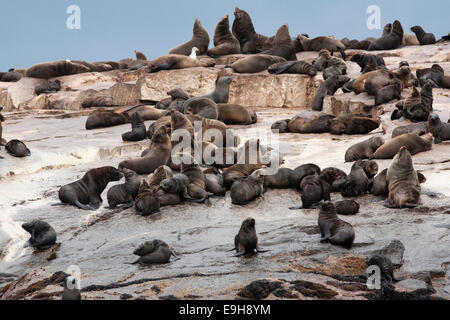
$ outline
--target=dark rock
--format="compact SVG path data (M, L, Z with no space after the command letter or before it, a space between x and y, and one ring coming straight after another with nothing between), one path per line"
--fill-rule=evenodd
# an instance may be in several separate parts
M372 251L368 256L370 257L376 255L380 255L388 257L392 262L395 268L396 267L401 267L403 264L403 256L405 249L405 248L401 241L397 240L393 240L389 245L379 250Z
M277 281L272 282L267 280L258 280L251 283L245 287L241 289L238 293L239 296L250 299L255 300L260 300L265 298L272 292L276 289L281 288L281 282Z
M126 300L131 299L134 297L130 294L125 293L121 295L120 298L122 300Z
M300 298L299 297L299 296L295 294L288 290L281 288L280 289L276 289L273 293L273 295L279 298L296 299Z
M338 293L332 290L321 284L305 281L300 280L296 280L296 281L289 282L293 285L291 288L296 290L306 297L316 297L322 299L331 299L338 295Z
M180 299L173 295L166 295L168 296L162 296L158 298L161 300L180 300Z

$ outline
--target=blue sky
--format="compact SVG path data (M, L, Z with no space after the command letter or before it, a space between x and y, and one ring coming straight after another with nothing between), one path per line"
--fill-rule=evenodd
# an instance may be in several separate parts
M281 24L288 23L292 36L301 33L308 33L311 37L334 34L337 39L345 37L361 39L371 36L378 36L382 30L370 30L366 28L367 15L366 10L369 5L378 5L381 9L381 26L398 18L406 30L417 24L423 26L426 31L432 32L439 38L450 31L448 15L450 4L448 0L431 1L415 0L318 0L312 1L288 0L220 0L161 0L41 0L37 1L23 0L1 0L0 5L1 14L0 25L1 49L0 54L0 72L12 67L25 68L40 62L64 59L95 61L104 60L117 60L134 56L134 49L138 49L146 54L149 59L164 55L171 48L190 39L194 20L198 17L210 34L212 44L214 28L217 22L226 14L230 14L230 25L234 18L233 12L235 5L249 12L252 18L257 32L272 36ZM78 5L81 9L81 30L70 30L65 26L68 15L65 11L69 5Z

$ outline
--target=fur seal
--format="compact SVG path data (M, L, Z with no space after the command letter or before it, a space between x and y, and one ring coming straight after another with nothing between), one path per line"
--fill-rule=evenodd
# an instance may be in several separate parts
M438 144L444 141L450 140L450 122L447 123L441 122L439 115L433 113L429 115L427 123L427 127L429 132L433 135L435 144Z
M320 167L314 164L310 163L308 164L304 164L297 167L291 172L288 179L290 184L291 188L298 190L301 190L300 184L301 184L302 179L306 177L306 176L315 175L320 175L321 171Z
M340 192L342 187L345 183L346 182L347 174L343 171L337 168L331 167L322 170L320 174L321 178L328 183L331 187L331 192Z
M404 32L401 23L397 20L395 20L392 26L390 33L381 37L377 39L368 47L368 51L383 50L388 50L395 49L399 48L402 44Z
M184 113L188 115L192 114L203 118L209 119L213 119L218 120L218 108L216 103L212 100L208 98L198 98L194 99L187 100L184 104Z
M378 69L364 73L356 79L354 81L352 85L352 90L356 93L354 94L359 94L363 92L365 92L366 88L365 87L365 82L370 78L378 74L379 73L385 73L386 69L380 67Z
M429 115L432 111L432 103L433 99L430 86L432 86L431 82L427 82L426 86L427 86L426 90L422 89L426 95L423 100L421 93L415 86L412 87L408 95L404 101L399 102L396 106L398 110L394 110L391 116L391 120L398 119L402 117L409 119L414 122L427 121ZM425 106L423 103L424 100Z
M317 60L313 64L314 68L318 71L322 71L324 80L325 80L334 75L345 75L347 72L347 67L344 61L340 58L332 57L329 51L325 49L319 50L319 56Z
M129 118L128 114L124 113L118 113L113 111L109 111L97 110L90 114L86 121L85 128L89 130L100 128L110 127L112 126L121 125L129 122Z
M161 207L171 205L176 205L181 202L181 198L179 194L167 192L160 186L162 181L169 179L173 177L173 173L171 169L167 166L161 166L153 172L150 176L149 185L151 192L155 192L155 196L159 199L160 205Z
M271 127L271 131L275 133L290 133L288 125L290 121L290 119L283 119L285 120L280 120L273 123Z
M139 50L135 50L136 59L138 60L147 61L147 57L140 51Z
M166 192L166 193L170 193L177 194L181 197L188 199L192 198L188 195L187 188L189 184L189 179L186 175L182 174L176 174L161 181L160 184L160 188Z
M331 200L330 196L331 188L327 181L321 176L317 175L310 175L303 178L300 183L302 206L300 207L289 208L292 209L302 209L312 208L313 205L318 203L323 200L325 201L329 201Z
M178 87L176 88L171 90L166 93L171 97L170 102L169 104L168 102L167 106L160 105L162 104L156 106L156 108L167 110L169 110L173 109L180 112L184 112L184 110L183 106L184 102L191 98L184 90Z
M399 151L403 146L407 148L411 155L426 151L431 150L433 141L433 136L430 132L422 136L412 133L406 133L389 140L383 145L376 150L373 156L374 159L392 159Z
M121 172L115 168L107 166L90 170L79 180L64 186L59 189L58 195L61 202L64 203L76 206L81 209L86 210L94 210L98 209L103 201L101 195L109 182L114 181L118 181L124 176Z
M5 145L7 144L6 140L2 138L2 134L3 130L2 124L5 120L4 116L0 113L0 142L0 147ZM0 107L0 112L3 110L3 107Z
M203 27L199 19L196 19L193 28L193 36L191 40L181 45L170 50L168 54L174 54L188 56L190 55L193 47L199 48L200 55L204 54L207 52L210 40L208 32Z
M369 105L364 106L363 109L366 112L370 112L370 111L373 107L381 105L389 102L396 99L400 100L402 99L401 94L403 87L402 89L402 84L400 80L396 78L389 80L389 84L380 89L376 94L375 99L375 104L371 106Z
M351 162L364 159L371 159L375 151L385 142L383 138L378 136L363 141L356 144L347 149L345 156L345 162Z
M420 85L421 86L423 87L428 80L431 80L440 87L443 88L444 69L438 64L433 64L431 68L419 69L416 70L416 75Z
M252 254L256 252L264 252L259 249L258 244L258 240L256 231L255 226L255 218L246 218L243 222L237 235L235 236L234 241L235 249L238 257L247 254Z
M197 59L193 59L188 56L184 55L176 54L168 54L151 61L147 64L148 72L153 73L163 70L183 69L187 68L202 67L211 67L215 66L215 61L211 58Z
M342 200L344 201L339 201L335 203L336 210L337 214L346 215L353 215L358 213L360 208L360 204L357 202L353 200Z
M27 77L47 79L52 78L68 75L70 75L88 72L91 70L84 65L64 60L60 60L62 61L49 62L35 65L26 70L26 75Z
M164 110L160 110L155 108L154 106L148 105L140 105L142 104L125 109L125 113L127 113L129 118L130 117L135 113L139 113L139 114L143 121L153 120L157 120L162 117L168 114L168 112Z
M105 72L113 70L113 67L109 64L102 63L96 62L92 63L84 61L70 61L73 63L82 65L88 68L89 70L89 72Z
M152 190L147 182L143 180L139 187L138 194L135 200L135 209L138 214L142 216L148 216L152 214L160 212L160 208L161 206L160 201L156 194L155 190Z
M339 75L333 75L325 80L321 85L319 89L314 98L312 105L312 110L317 111L322 111L324 98L329 95L334 95L337 90L350 80L349 76Z
M22 141L15 139L14 139L5 144L5 148L8 153L12 156L21 158L24 157L31 156L31 152Z
M425 134L428 132L427 123L425 122L418 122L420 123L415 123L410 125L402 126L395 128L392 133L392 138L402 135L406 133L414 133L420 136Z
M37 95L44 94L49 94L58 92L61 88L61 84L60 80L57 80L53 81L45 81L35 86L35 92Z
M38 249L44 249L49 247L56 243L57 237L56 231L51 225L46 222L39 220L33 220L33 221L22 224L23 229L30 233L31 237L26 243L25 247L32 246Z
M297 61L295 48L292 41L289 31L288 25L284 23L278 30L276 34L272 44L272 48L261 52L263 54L281 57L289 61Z
M352 225L338 218L335 205L331 202L327 202L320 205L320 212L318 218L318 223L321 233L321 242L329 242L334 245L337 245L345 247L349 249L352 245L355 237L354 229L353 229Z
M219 103L217 105L218 115L218 119L226 124L233 124L248 125L253 124L257 122L257 116L255 112L244 107L240 105L232 104L227 104Z
M214 38L214 47L208 50L208 55L214 57L232 54L239 54L241 50L239 42L234 35L230 31L229 18L228 14L220 20L215 29Z
M411 154L405 146L402 146L392 161L387 171L386 178L389 193L387 201L387 206L393 208L412 208L417 206L420 199L421 189L417 174L417 173L414 169Z
M223 197L226 193L226 189L223 184L223 177L219 172L218 170L214 168L214 170L208 170L204 171L205 177L206 191L211 193L217 196Z
M236 7L234 13L235 19L232 28L232 32L236 39L240 42L241 52L245 54L254 53L258 53L264 50L269 49L273 47L273 41L274 37L269 38L263 35L257 34L254 28L251 18L247 12Z
M372 96L376 96L379 90L388 85L389 85L391 80L393 76L391 72L387 70L380 70L373 75L367 78L367 79L364 83L364 89L367 94Z
M180 143L180 138L183 139L184 135L183 129L189 133L191 141L191 147L194 147L194 129L193 125L186 115L183 114L172 109L171 111L171 118L170 122L171 130L171 143L173 148ZM182 133L182 136L175 140L177 138L174 136L178 133Z
M135 171L138 174L148 174L152 173L159 167L167 164L170 158L171 154L172 147L170 138L168 134L165 126L160 126L152 137L150 149L149 153L143 157L136 159L131 160L123 161L119 164L119 169L121 170L125 168Z
M434 34L430 33L426 33L423 29L423 28L417 25L418 26L415 26L411 27L411 31L415 33L416 36L418 41L419 41L420 45L426 45L435 44L436 42L436 40Z
M125 177L125 184L116 185L110 188L107 193L107 198L110 209L115 208L119 205L123 205L123 208L131 208L134 204L134 199L137 197L140 185L140 180L138 176L134 171L124 168L122 171Z
M320 112L306 110L302 111L290 120L288 122L287 128L288 132L295 133L323 133L328 132L331 124L331 120L335 118L334 116L330 115Z
M388 187L386 177L387 173L387 169L385 169L379 173L373 180L373 181L370 192L375 196L383 197L387 197L388 195ZM425 176L421 173L420 172L416 172L418 177L419 183L423 184L427 180Z
M191 198L190 200L201 203L205 201L212 194L206 191L205 176L200 166L194 159L191 155L190 160L181 164L181 174L184 174L189 179L189 183L187 187L187 192Z
M358 161L352 166L350 174L347 177L345 184L341 188L341 192L342 196L347 197L358 197L362 195L366 194L369 189L370 183L369 178L366 173L363 166L362 167L362 162Z
M134 264L138 263L142 265L160 264L164 264L169 262L172 255L173 254L169 246L164 241L160 240L155 240L151 241L148 241L141 245L136 249L134 250L133 254L140 257Z
M384 255L378 254L376 254L367 259L367 265L369 266L373 266L375 265L379 267L381 272L381 282L386 282L390 284L391 283L396 280L394 277L393 270L394 272L394 266L390 258Z
M376 175L378 172L378 165L375 161L371 160L358 160L352 165L352 169L355 167L361 167L364 171L366 175L369 179L373 179Z
M289 179L293 171L292 169L288 168L279 168L275 174L271 175L265 175L264 178L264 186L269 188L284 189L289 188L291 187Z
M383 57L377 55L365 54L354 54L349 61L357 63L360 66L361 70L360 72L364 74L371 71L375 71L379 66L384 67L385 67L385 62L383 58Z
M139 141L143 140L147 138L147 130L144 122L141 117L139 112L136 112L132 114L131 119L132 131L122 134L122 140L125 141Z
M245 205L249 203L262 195L264 191L264 176L262 170L255 170L250 176L243 178L237 180L232 184L230 192L231 199L233 204L240 205Z
M276 63L283 62L287 62L283 57L273 56L265 54L256 54L238 60L232 64L231 63L231 67L235 73L256 73L264 71L268 69L272 65Z
M345 58L344 50L346 49L345 45L339 40L332 38L323 36L310 39L304 35L298 35L297 39L300 43L304 51L319 51L325 49L331 52L340 52L343 58Z
M17 82L22 79L23 75L19 72L15 71L15 69L10 69L8 72L4 73L0 73L0 81L3 82Z
M366 134L374 130L379 127L379 121L366 117L354 116L351 115L347 116L342 116L331 120L330 129L330 133L338 135L345 134L350 134L348 135L357 134Z
M291 74L304 74L313 77L317 74L317 70L313 66L313 65L304 61L288 61L276 63L268 67L268 72L271 74L282 74L286 73Z

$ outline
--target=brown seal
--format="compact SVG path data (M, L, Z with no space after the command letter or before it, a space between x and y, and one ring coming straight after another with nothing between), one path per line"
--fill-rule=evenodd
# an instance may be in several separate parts
M312 110L317 111L322 111L324 98L327 96L334 95L337 90L350 80L349 76L339 75L333 75L326 79L321 85L314 98L312 105Z
M123 134L122 135L122 140L125 141L139 141L143 140L147 138L147 132L145 124L139 112L135 112L131 117L131 119L132 131L127 132Z
M271 131L275 133L290 133L288 125L291 120L292 119L285 119L283 120L279 120L273 123L271 127Z
M369 51L382 50L388 50L395 49L399 48L402 44L404 31L400 22L397 19L393 24L390 33L379 38L374 41L368 48Z
M321 171L320 167L314 164L310 163L308 164L304 164L297 167L293 170L289 176L289 183L292 189L301 190L300 185L303 178L310 175L320 175Z
M355 237L354 229L353 229L352 225L342 220L337 217L336 208L334 204L330 202L321 204L320 212L318 219L318 223L321 233L321 242L329 242L334 245L342 246L347 248L351 248Z
M357 161L352 167L349 175L347 176L345 184L343 184L341 188L341 192L342 196L347 197L357 197L366 194L370 186L370 182L365 170L360 161Z
M122 208L131 208L134 204L134 199L137 197L140 185L140 180L138 176L133 170L123 169L123 173L125 177L125 184L116 185L110 188L107 193L107 198L110 209L115 208L119 205L123 205Z
M161 126L155 133L152 138L151 143L150 152L146 156L136 159L131 160L123 161L119 164L119 170L125 168L130 169L134 171L138 174L149 174L155 171L159 167L167 164L170 158L171 154L172 147L170 139L165 126Z
M187 100L183 103L183 109L186 114L186 106L192 103L193 101L206 98L211 100L216 103L227 103L229 98L230 85L233 80L231 76L220 76L220 73L216 80L215 90L208 94L191 98Z
M330 129L330 133L338 135L345 134L350 134L348 135L357 134L366 134L374 130L379 127L379 121L366 117L354 116L348 115L350 116L342 116L331 120Z
M9 71L4 73L2 71L0 74L0 81L3 82L16 82L20 80L21 80L24 75L22 73L18 72L14 69L10 69Z
M335 118L334 116L330 115L320 112L306 110L299 113L289 121L287 126L288 132L295 133L322 133L329 132L331 123L331 120Z
M112 111L108 111L98 110L90 114L86 121L85 127L88 131L93 129L109 127L124 124L129 122L128 114L124 113L119 113Z
M264 252L259 249L258 244L258 240L255 227L255 219L251 218L246 218L243 222L237 235L235 236L234 241L235 249L237 253L237 256L241 256L247 254L252 254L256 252Z
M138 60L147 61L147 57L140 51L139 50L135 50L136 59Z
M316 175L310 175L303 178L300 183L302 206L298 207L291 207L290 209L302 209L312 208L314 204L316 204L323 200L327 201L331 200L330 196L331 188L328 182L322 176Z
M232 54L239 54L241 50L240 49L240 43L236 38L230 31L229 18L228 14L220 20L215 29L214 40L214 47L208 50L208 55L214 57Z
M130 108L124 110L130 117L135 113L139 113L143 121L156 120L168 114L166 110L161 110L157 109L153 106L147 105L137 105Z
M355 167L361 167L364 171L366 175L369 179L372 179L378 172L378 165L375 161L371 160L358 160L352 165L352 169Z
M429 115L428 119L427 124L428 131L432 134L434 138L434 142L437 144L441 143L442 141L446 141L450 140L450 121L449 123L445 123L441 122L439 115L438 115L434 113Z
M215 66L215 61L211 58L193 59L187 56L178 54L168 54L151 61L147 65L149 73L154 73L163 70L183 69L187 68L202 67L211 67Z
M195 146L194 145L194 129L193 125L186 115L172 109L171 111L171 120L170 124L171 128L171 134L172 146L175 147L178 143L183 142L184 134L184 129L190 135L191 139L191 147ZM182 136L180 137L175 137L179 132Z
M411 155L426 151L431 150L433 141L433 136L430 132L422 136L412 133L407 133L396 137L390 140L386 141L386 143L376 150L373 156L374 159L392 159L399 151L403 146L407 148Z
M386 177L387 173L387 169L385 169L382 171L374 178L370 192L375 196L383 197L387 197L388 195L388 187ZM418 177L419 183L423 184L427 180L425 176L421 173L417 171L416 172Z
M206 191L205 176L201 168L197 162L190 155L190 160L181 164L181 174L184 174L189 180L189 184L187 187L187 191L190 197L192 198L191 201L200 202L204 202L212 194Z
M226 124L235 124L248 125L253 124L257 122L257 117L256 112L250 110L243 106L234 104L217 104L218 114L218 119Z
M395 156L390 165L387 171L386 179L389 193L387 201L387 206L393 208L412 208L417 207L420 199L421 189L417 173L414 169L411 155L407 148L403 146Z
M329 37L325 37L323 36L310 39L304 35L298 35L297 39L300 43L304 51L319 51L325 49L331 52L340 52L343 57L345 57L345 53L343 53L346 48L344 44L339 40Z
M190 114L209 119L218 119L218 111L217 104L212 100L208 98L198 98L194 99L188 100L183 105L185 114L188 115Z
M256 33L251 19L248 13L236 7L234 12L235 18L232 28L233 35L235 36L240 43L241 51L243 53L257 53L269 49L273 47L273 41L274 37L269 38L269 37Z
M19 158L26 157L31 155L31 152L23 142L19 140L15 139L8 141L5 146L6 151L11 155Z
M223 184L223 177L216 168L212 168L210 169L204 170L205 177L206 191L211 193L217 196L223 197L226 193L226 189Z
M273 56L265 54L256 54L238 60L232 64L231 63L231 67L235 73L256 73L267 70L270 66L276 63L281 62L287 62L283 57Z
M396 106L398 110L394 110L391 116L391 120L398 119L402 117L409 119L415 122L418 121L426 121L429 115L432 111L432 103L433 99L430 93L432 84L431 82L426 84L427 87L425 87L421 90L428 89L424 91L430 94L427 97L424 97L427 104L423 105L423 99L421 94L415 86L412 87L408 95L404 101L399 102Z
M152 190L147 182L143 180L139 188L138 194L135 200L135 209L138 214L142 216L148 216L152 214L160 212L160 207L161 205L159 199L156 195L154 190Z
M337 214L346 215L353 215L358 213L360 208L360 204L357 202L353 200L342 200L344 201L339 201L335 203L336 210Z
M184 112L184 110L183 105L185 101L191 98L184 90L178 87L167 92L167 93L170 97L170 98L162 100L155 106L155 108L165 110L169 110L173 109L180 112Z
M319 56L317 60L313 64L314 68L318 71L322 71L324 80L329 78L334 75L345 75L347 72L347 67L345 62L343 59L332 57L330 52L325 49L319 50Z
M323 180L324 179L331 187L331 192L340 192L343 185L345 185L347 177L347 174L343 171L337 168L331 167L322 170L320 174Z
M364 73L353 82L353 84L352 88L355 93L355 94L359 94L365 92L366 88L365 87L365 82L370 78L378 74L379 73L383 73L384 75L387 71L383 68L384 69L378 69L368 72Z
M366 54L361 54L357 53L352 56L350 60L351 62L355 62L356 63L360 66L361 70L360 70L362 74L369 72L377 70L378 67L385 68L385 62L382 56Z
M138 263L142 265L160 264L164 264L170 262L170 258L173 254L171 249L164 241L160 240L155 240L151 241L148 241L141 245L135 250L134 250L133 254L141 257L135 262L132 264L136 264Z
M24 247L32 246L38 249L47 249L56 243L57 235L55 229L51 225L44 221L40 220L32 220L32 221L22 224L22 228L28 232L32 236L27 242Z
M193 48L195 47L199 49L199 54L201 55L207 52L210 40L208 32L202 26L199 19L196 19L193 28L193 36L191 40L181 45L170 50L168 54L172 54L188 56L191 54Z
M425 122L418 122L420 123L409 124L411 125L402 126L395 128L392 133L392 138L402 135L406 133L414 133L420 136L425 134L428 133L427 123Z
M430 33L426 33L423 29L423 28L417 25L412 27L411 26L411 31L415 33L416 36L418 41L419 41L420 45L426 45L435 44L436 42L436 40L434 34Z
M377 137L373 137L369 139L365 140L354 145L347 149L345 156L345 162L351 162L364 159L371 159L374 153L380 146L384 144L385 140L379 136Z
M261 53L263 54L281 57L289 61L297 61L295 48L292 41L289 31L288 25L285 24L279 28L273 41L272 48L264 51Z
M228 126L221 121L213 119L207 119L192 115L187 115L187 117L194 126L194 130L197 129L197 131L200 123L201 124L202 138L204 142L214 143L218 147L236 147L239 143L239 137L235 136L232 130L228 128ZM196 125L196 122L199 122L199 124Z
M64 60L59 61L44 63L32 66L26 72L26 76L29 77L46 79L68 75L78 74L80 73L89 72L90 70L89 68L81 64L74 63Z
M264 190L264 176L262 170L255 170L250 176L238 179L232 184L230 192L231 199L233 204L240 205L245 205L249 203L262 195Z
M57 80L53 81L45 81L35 86L35 92L37 95L44 94L49 94L58 92L61 88L61 84L60 80Z
M313 77L317 74L317 70L313 66L313 65L304 61L288 61L284 62L275 63L268 68L268 72L272 74L282 74L286 73L291 74L304 74Z
M386 86L390 84L390 80L391 80L393 76L391 72L387 70L380 70L373 75L367 78L367 79L364 83L364 89L367 93L367 94L372 96L376 96L379 90Z
M147 136L150 140L151 139L154 133L159 127L164 126L166 127L166 131L170 134L171 134L171 117L172 116L168 115L160 118L150 125L147 131Z
M101 195L110 181L118 181L124 176L121 172L115 168L108 166L90 170L79 180L61 187L58 192L59 198L62 203L70 204L84 210L94 210L98 209L103 201Z
M89 72L105 72L113 70L113 68L110 64L98 63L92 63L84 61L76 61L74 60L70 62L77 64L80 64L88 68L89 70Z
M175 205L181 203L181 198L179 194L171 192L166 192L161 186L162 181L167 180L165 179L170 179L174 176L172 170L167 166L161 166L155 170L153 174L150 175L149 180L149 186L151 190L155 192L156 197L159 199L161 208L162 206Z
M292 169L288 168L279 168L275 174L271 175L265 175L264 178L264 186L269 188L284 189L289 188L291 187L289 179L293 171Z

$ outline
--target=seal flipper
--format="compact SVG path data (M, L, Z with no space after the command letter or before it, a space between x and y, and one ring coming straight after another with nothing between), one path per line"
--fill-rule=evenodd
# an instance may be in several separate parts
M78 201L75 201L74 205L83 210L92 211L94 211L97 210L87 205L82 204Z
M403 208L407 208L411 209L415 208L419 206L419 204L409 203L405 203L403 206Z
M270 69L269 67L269 73L274 74L282 74L290 68L297 62L295 61L290 61L288 62L287 62L275 69Z
M329 241L330 237L331 237L331 233L329 229L325 229L324 231L323 229L323 234L320 240L320 242L325 242Z

